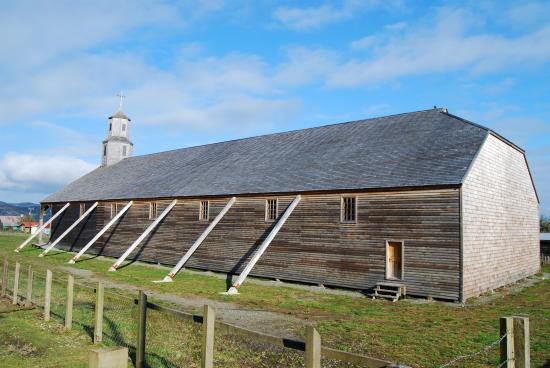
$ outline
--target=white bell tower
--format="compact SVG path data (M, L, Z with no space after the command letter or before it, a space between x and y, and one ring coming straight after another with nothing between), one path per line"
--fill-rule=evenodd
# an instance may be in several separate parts
M119 108L113 115L109 117L109 127L107 139L103 141L102 152L102 166L109 166L117 163L123 159L132 156L133 150L133 143L129 140L130 120L122 111L124 95L121 93L117 95L119 98Z

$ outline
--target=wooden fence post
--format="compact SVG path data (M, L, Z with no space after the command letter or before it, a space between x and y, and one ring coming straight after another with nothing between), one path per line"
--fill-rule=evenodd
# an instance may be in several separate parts
M72 327L73 304L74 296L74 276L72 275L68 275L67 286L67 296L66 305L65 324L65 328L69 331Z
M44 320L49 322L50 318L50 312L51 296L52 274L51 270L48 269L46 273L45 289L44 302Z
M215 324L215 311L212 307L208 305L204 305L203 310L202 340L202 347L201 368L213 368L214 348Z
M96 292L95 314L94 323L94 344L102 343L102 334L103 318L104 296L104 287L103 283L99 280L98 285Z
M140 290L138 303L139 309L138 329L136 349L136 368L141 368L145 367L146 326L147 312L147 294Z
M312 326L307 326L306 333L306 339L305 362L305 368L321 368L321 338L317 330Z
M25 307L31 307L32 305L32 299L33 279L33 273L32 266L29 265L28 271L26 296Z
M12 304L17 306L18 300L19 287L20 269L20 263L16 261L15 268L14 282L13 291Z
M515 368L530 368L530 352L529 319L526 317L519 317L515 316L513 319L514 345L515 359Z
M3 297L6 295L7 289L8 278L9 266L7 258L5 260L4 258L3 266L2 283L1 296Z
M530 353L529 330L529 319L525 317L501 317L500 322L500 336L506 335L506 338L500 343L500 363L507 368L530 368Z

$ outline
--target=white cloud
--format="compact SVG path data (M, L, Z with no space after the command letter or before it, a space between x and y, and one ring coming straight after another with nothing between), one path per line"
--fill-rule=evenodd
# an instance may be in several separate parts
M386 25L384 28L391 31L398 31L402 30L407 27L407 23L405 22L396 22L398 23L394 23Z
M350 17L353 13L346 8L340 9L336 9L330 5L326 4L318 7L300 8L295 8L283 7L276 10L273 17L282 24L289 28L301 30L306 29L317 28L327 23L331 23L337 21Z
M182 129L206 132L216 132L216 134L239 131L243 134L257 129L259 125L266 127L283 121L291 116L301 106L299 101L290 99L264 99L241 95L226 98L219 102L200 106L193 104L182 104L165 111L152 112L148 115L142 115L142 124L147 125L155 125L167 127L174 129Z
M402 5L400 1L357 0L356 0L343 0L339 6L335 6L329 2L318 6L306 7L280 7L275 10L273 14L274 19L281 25L287 28L298 30L307 30L319 28L327 24L333 23L349 19L357 15L364 10L375 8L390 8Z
M468 70L470 74L495 72L509 66L534 64L550 60L550 45L547 41L550 37L550 24L522 36L508 37L486 33L472 33L469 29L469 13L462 10L444 9L437 14L437 23L432 26L422 26L397 35L387 35L383 34L355 41L351 47L359 48L363 45L370 48L371 53L363 58L355 58L341 64L329 72L326 77L327 85L337 87L349 87L372 84L407 76L431 73L438 73L462 70Z
M0 37L4 50L10 50L0 54L0 65L4 68L20 70L24 66L42 65L53 60L59 60L77 50L89 49L97 45L125 36L131 29L156 24L184 25L184 21L180 16L180 9L160 1L116 1L100 0L92 2L73 2L69 1L51 2L31 2L23 0L3 3L0 15Z
M380 41L379 37L372 35L370 35L357 40L352 41L351 46L352 49L357 50L362 50L367 49L373 46L379 42Z
M84 174L92 170L97 166L76 158L64 156L55 156L37 155L14 153L6 153L0 161L0 189L14 191L23 191L46 192L52 191L78 178Z
M302 47L295 47L288 49L287 60L278 66L278 70L275 78L275 82L280 85L289 86L297 86L311 83L323 78L335 68L340 60L340 55L334 51L323 49L310 49Z

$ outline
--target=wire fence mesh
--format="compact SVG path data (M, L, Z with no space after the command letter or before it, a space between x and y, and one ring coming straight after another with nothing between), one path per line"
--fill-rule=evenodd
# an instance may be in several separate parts
M152 368L163 367L161 368L184 367L200 367L201 357L201 324L188 320L183 319L170 313L165 312L152 309L148 309L146 326L147 336L145 354L145 358L147 366Z
M128 347L131 355L135 355L135 345L137 333L137 328L138 308L133 298L124 295L116 292L111 289L106 289L104 293L103 326L103 344L109 346L117 346Z
M73 317L72 324L73 328L79 329L83 331L93 340L94 317L95 305L95 295L94 288L77 283L74 284L73 305Z
M239 333L232 332L228 327L221 327L216 329L214 352L214 360L216 366L240 367L246 368L261 367L287 368L304 367L304 353L302 352L281 347L271 343L252 338Z
M67 285L58 275L54 275L52 279L51 291L50 312L51 318L62 324L65 322L66 313Z
M498 358L499 344L508 336L505 334L498 339L486 345L477 351L457 356L445 364L440 366L440 368L457 367L484 366L496 366L501 367L508 361L506 360L499 364L500 358L499 356Z
M11 299L13 296L12 292L13 290L14 281L15 269L15 265L13 264L9 264L8 271L7 287L6 292L6 296Z
M33 278L32 303L40 307L44 307L45 284L46 277L45 272L33 272Z
M156 308L147 308L145 358L146 366L151 368L194 367L201 367L202 324L189 315L170 312L168 308ZM216 326L214 350L214 366L249 368L258 367L292 368L304 366L304 352L286 348L266 340L254 338L253 334L244 333L225 324L219 322ZM136 300L137 296L121 289L105 289L103 316L103 344L107 346L117 346L128 347L131 361L135 364L139 309ZM94 287L76 281L74 285L73 328L85 332L93 341L94 329L94 317L96 302L96 291ZM447 362L443 367L496 367L500 366L499 345L506 336L502 336L473 352L467 352ZM53 274L51 290L51 320L64 324L66 316L67 300L67 277L65 273L58 272ZM32 285L32 303L40 308L44 307L46 272L41 270L33 272ZM28 269L21 266L19 278L19 300L24 304L28 286ZM361 364L348 363L323 357L320 364L326 368L360 368ZM9 269L7 284L8 298L12 298L15 274L15 264L11 263Z

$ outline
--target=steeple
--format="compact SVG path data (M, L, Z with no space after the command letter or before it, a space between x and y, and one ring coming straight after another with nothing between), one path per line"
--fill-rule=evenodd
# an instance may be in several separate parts
M103 141L102 152L102 166L109 166L115 164L125 158L132 156L133 150L133 144L129 138L130 123L131 119L126 116L123 111L123 100L125 97L122 92L117 95L119 98L119 106L117 111L113 115L109 117L109 127L107 139Z

